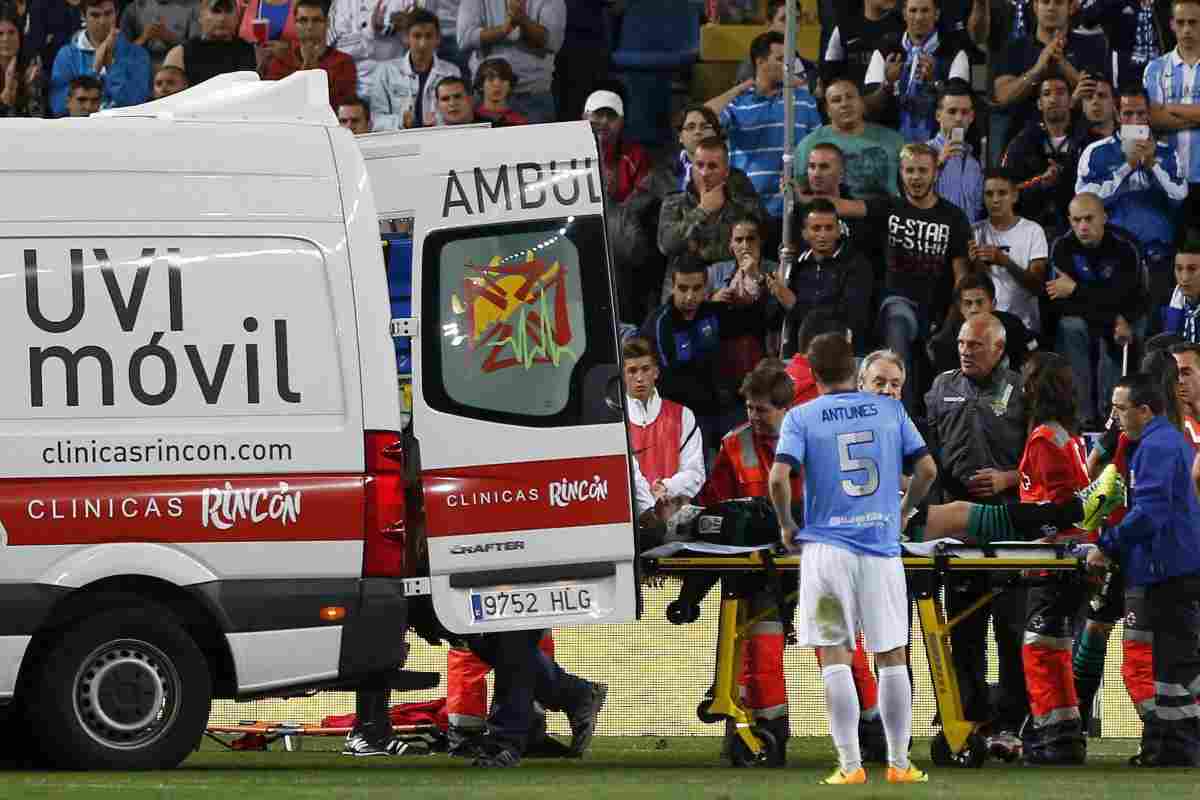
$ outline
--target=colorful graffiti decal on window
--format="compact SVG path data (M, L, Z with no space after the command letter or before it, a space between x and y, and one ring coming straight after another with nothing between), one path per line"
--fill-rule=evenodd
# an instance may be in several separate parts
M569 347L573 336L568 312L567 297L568 270L558 260L548 265L528 250L524 263L509 265L503 264L500 257L493 257L487 267L467 263L463 280L463 298L454 295L451 299L455 314L466 314L471 353L487 347L487 355L480 368L484 374L514 367L530 369L536 364L551 364L556 367L566 358L577 360L579 356Z

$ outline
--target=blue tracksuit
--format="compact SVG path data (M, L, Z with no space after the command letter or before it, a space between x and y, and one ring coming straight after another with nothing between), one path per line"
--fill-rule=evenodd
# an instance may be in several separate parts
M1130 464L1130 510L1120 524L1102 534L1099 545L1106 554L1118 557L1128 586L1141 586L1160 583L1171 578L1200 573L1200 505L1191 478L1191 469L1195 451L1186 436L1161 415L1155 417L1144 430Z

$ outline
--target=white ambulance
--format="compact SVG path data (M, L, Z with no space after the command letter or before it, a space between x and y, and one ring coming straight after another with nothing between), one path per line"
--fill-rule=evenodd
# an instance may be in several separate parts
M214 697L250 698L337 686L402 666L413 595L430 594L439 622L456 633L627 621L635 616L634 538L611 287L594 142L585 123L496 130L477 127L354 137L338 127L329 107L324 73L304 72L278 83L260 82L252 73L223 76L167 99L82 119L0 121L0 320L0 370L12 382L0 400L0 696L13 727L27 725L39 760L73 768L152 768L176 765L197 745ZM399 224L412 228L412 312L393 320L379 234ZM402 409L392 335L411 338L411 414Z

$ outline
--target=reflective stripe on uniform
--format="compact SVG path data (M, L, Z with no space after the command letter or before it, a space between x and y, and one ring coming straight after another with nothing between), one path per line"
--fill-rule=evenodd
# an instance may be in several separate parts
M750 635L767 634L782 635L784 631L783 623L778 621L761 621L754 624L749 631Z
M1068 637L1053 637L1029 631L1025 631L1023 644L1029 646L1038 647L1051 650L1071 650L1072 646L1072 638Z
M481 729L485 727L485 720L479 717L465 714L448 714L448 720L450 725L463 728L479 728Z
M1054 709L1047 713L1032 717L1034 726L1040 728L1056 724L1080 719L1079 709L1073 706Z
M1189 697L1192 693L1185 687L1180 684L1175 684L1155 681L1154 685L1156 695L1160 695L1166 697Z
M760 709L752 709L752 715L757 720L768 720L782 718L788 716L788 707L787 703L784 703Z
M1147 630L1141 630L1124 627L1122 637L1123 641L1138 642L1152 644L1154 637L1153 631Z
M1158 705L1155 711L1156 716L1159 720L1166 721L1178 721L1193 718L1200 718L1200 706L1194 703L1177 707L1173 707Z

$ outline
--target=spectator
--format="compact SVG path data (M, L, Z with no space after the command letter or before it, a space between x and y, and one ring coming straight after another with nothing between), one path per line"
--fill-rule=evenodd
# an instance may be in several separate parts
M682 498L690 502L700 491L706 478L703 437L691 409L660 396L657 386L660 371L650 342L640 337L634 337L625 341L622 347L627 419L631 444L642 473L650 484L655 501Z
M958 335L962 323L977 316L989 314L999 320L1005 329L1005 343L1004 354L1009 368L1019 373L1026 355L1036 344L1023 322L1013 314L996 309L996 288L986 272L977 272L966 275L955 290L956 304L940 330L926 343L926 351L936 374L955 369L959 366Z
M584 119L588 119L597 138L601 160L601 169L608 197L617 203L624 202L639 183L645 179L650 169L650 158L645 148L635 142L625 140L622 135L624 124L624 105L620 96L614 92L605 90L596 90L588 97L584 107Z
M1075 128L1075 137L1082 149L1094 142L1111 136L1116 132L1117 117L1113 85L1108 79L1102 76L1089 76L1080 81L1073 94L1079 96L1082 114Z
M695 150L701 140L720 135L720 125L717 115L704 104L693 104L686 107L678 117L676 124L680 149L666 155L654 165L622 206L610 207L610 245L619 277L625 278L628 290L618 295L629 297L629 308L622 311L623 319L643 320L649 310L658 305L662 294L666 265L665 255L658 249L659 220L664 200L670 194L687 190L692 180L692 166ZM754 186L742 171L730 168L728 180L730 194L741 197L754 197Z
M1018 210L1021 215L1041 225L1050 237L1060 235L1067 227L1064 211L1073 196L1078 158L1081 150L1078 140L1071 136L1070 94L1067 82L1062 77L1052 77L1041 81L1036 106L1041 115L1041 124L1030 125L1013 139L1005 151L1001 166L1011 171L1018 184L1020 195Z
M685 254L695 255L705 266L723 259L729 251L732 227L736 220L751 217L765 221L766 215L758 195L740 193L736 184L731 181L727 145L721 139L710 137L701 141L696 148L690 179L686 189L667 196L662 205L658 229L658 247L669 260L669 272L673 271L675 263ZM667 287L673 285L668 274Z
M1200 239L1193 233L1180 247L1176 253L1174 271L1176 284L1168 303L1160 309L1162 332L1180 336L1185 341L1194 345L1200 344Z
M974 120L974 97L969 85L964 81L951 80L942 90L938 100L936 116L940 131L928 143L938 154L938 177L936 187L937 194L953 203L973 222L983 219L985 215L983 196L983 170L965 137Z
M1040 81L1044 91L1045 79L1054 76L1066 82L1068 96L1085 74L1108 75L1109 52L1104 34L1086 34L1069 28L1070 0L1034 0L1033 9L1037 24L1034 35L1010 41L995 66L994 102L1010 115L1010 133L1020 132L1035 119L1035 102Z
M356 135L362 135L370 132L372 128L371 114L369 102L361 97L356 96L348 99L337 109L337 115L340 126L346 128Z
M899 152L905 141L895 131L875 124L865 122L863 101L858 85L847 79L837 79L826 86L825 99L830 124L822 126L805 137L797 146L794 161L797 179L806 170L810 151L819 143L832 143L838 147L843 156L845 184L854 197L860 199L882 195L894 195L898 194Z
M282 56L268 55L262 69L264 78L270 80L280 80L300 70L321 69L327 73L331 106L335 109L356 94L357 74L353 59L345 53L327 45L328 25L324 0L296 0L293 7L297 39Z
M507 61L502 58L489 58L480 64L475 76L476 92L482 100L475 110L477 117L492 123L493 127L503 127L528 124L528 118L512 109L509 103L516 77Z
M72 117L85 117L97 112L101 109L103 86L99 79L91 75L82 75L73 79L69 85L66 104L67 116Z
M926 144L909 144L901 151L901 168L904 196L898 199L881 199L868 202L868 216L879 221L879 230L886 231L884 296L879 313L879 326L884 345L905 358L910 379L906 384L906 401L911 408L915 389L913 377L914 342L929 335L933 326L946 315L955 286L967 273L968 243L971 237L970 224L961 210L935 193L937 153Z
M755 217L735 221L731 233L730 252L734 258L709 265L707 283L710 301L749 311L760 317L765 331L776 330L780 312L778 297L783 285L773 280L778 272L778 263L764 258L762 225ZM721 355L722 377L730 385L740 385L741 381L769 351L778 352L776 336L763 336L761 331L748 331L743 336L723 341ZM776 346L767 347L768 341Z
M23 52L22 28L18 25L19 19L0 10L0 117L42 117L41 72L36 60L28 61Z
M735 385L722 379L721 359L722 343L750 331L761 331L761 322L751 314L731 305L707 302L707 267L700 259L690 256L680 259L673 281L669 300L650 314L641 329L641 335L653 344L656 359L662 372L659 387L663 396L693 410L703 433L706 451L715 450L721 437L737 421Z
M28 29L25 33L25 45L30 59L40 55L40 62L44 70L52 68L59 50L75 36L84 25L83 0L38 0L29 5L28 14Z
M1018 467L1028 433L1021 376L1003 363L1005 328L996 318L981 314L964 323L959 333L960 368L938 375L925 397L928 427L926 438L931 452L937 454L943 502L964 500L992 505L1017 501ZM949 582L946 593L947 611L953 617L981 599L985 605L955 627L951 635L952 654L965 716L968 720L993 720L994 733L987 745L1012 752L1021 746L1017 733L1029 711L1022 658L1023 633L1025 626L1024 591L1008 591L986 603L986 593L999 582L987 576L957 578ZM987 679L987 630L991 616L997 648L999 691L993 709Z
M729 143L730 164L746 173L752 181L770 216L777 221L783 214L783 198L780 190L785 138L785 111L783 85L784 36L775 30L757 36L751 45L750 56L755 68L755 77L708 101L708 106L719 115ZM799 142L821 125L816 101L805 88L798 86L793 89L794 141Z
M54 61L50 90L51 112L59 117L66 113L67 86L72 79L85 75L93 75L99 77L103 86L101 108L112 108L136 105L149 99L151 79L150 62L145 49L131 43L120 33L116 25L116 8L114 0L82 0L85 11L85 27L60 49Z
M296 0L238 0L241 13L237 36L251 45L258 45L258 55L261 69L267 58L283 58L299 39L296 16ZM266 41L259 41L255 31L255 20L265 20L267 24Z
M863 86L870 62L879 43L888 35L902 33L904 25L900 15L896 12L897 0L864 0L860 13L843 0L839 0L840 6L835 14L836 25L833 29L823 53L821 76L827 90L836 78L846 79L857 87Z
M1175 149L1181 175L1189 184L1188 198L1181 217L1188 220L1200 219L1200 81L1197 76L1200 59L1200 0L1176 0L1172 7L1172 28L1177 38L1175 50L1152 61L1145 71L1144 82L1151 104L1151 124L1156 131L1169 131L1168 142Z
M1114 54L1118 57L1117 74L1113 79L1122 82L1131 78L1140 79L1148 63L1168 52L1171 46L1167 41L1170 36L1170 8L1173 0L1083 0L1074 22L1083 27L1098 27L1103 30Z
M1169 300L1173 283L1175 235L1175 218L1187 195L1188 184L1180 175L1175 149L1165 143L1158 143L1150 133L1150 110L1147 95L1139 82L1122 88L1119 99L1121 129L1109 137L1089 145L1083 152L1079 163L1076 193L1094 193L1103 200L1110 222L1130 233L1139 244L1149 281L1149 308L1156 308ZM1128 126L1145 126L1145 138L1124 137L1122 133L1137 129Z
M555 57L552 86L559 119L570 120L578 118L584 103L591 92L601 87L609 75L612 48L609 21L610 3L598 3L593 0L566 0L566 18L563 42Z
M440 120L439 125L450 125L471 124L476 122L473 97L468 90L466 82L460 77L451 77L442 78L435 87L435 93Z
M1176 362L1179 374L1178 385L1179 397L1184 408L1184 413L1192 419L1200 419L1200 346L1194 343L1188 342L1177 344L1171 347L1170 351Z
M440 39L438 18L427 10L417 8L408 15L407 39L410 51L404 56L381 64L374 70L369 98L374 116L375 130L424 127L431 127L438 124L435 89L443 79L461 76L458 67L451 63L443 61L436 55Z
M1070 231L1054 241L1050 251L1051 280L1046 283L1049 312L1057 317L1056 350L1069 360L1077 378L1078 403L1085 430L1097 430L1108 416L1107 405L1120 374L1120 348L1132 342L1135 325L1141 316L1140 259L1136 243L1126 234L1110 226L1101 197L1086 192L1076 196L1069 205ZM1098 355L1094 360L1090 352L1093 340L1097 343Z
M1017 184L1012 174L1000 167L985 172L984 196L989 218L974 225L974 236L969 245L969 257L974 269L986 272L993 282L996 310L1015 315L1029 331L1036 335L1041 329L1039 298L1044 292L1047 268L1048 246L1045 232L1037 223L1017 215L1015 210L1018 197Z
M801 234L807 247L801 254L785 280L777 276L768 279L768 286L786 312L782 354L785 359L795 354L799 329L808 315L817 308L840 309L846 317L846 326L851 332L853 345L860 352L865 349L870 325L870 304L873 281L871 266L853 242L843 239L841 222L836 206L826 198L815 198L809 203Z
M188 88L187 78L183 71L177 67L162 64L155 72L153 82L153 99L160 99L175 94Z
M904 33L889 34L879 41L864 78L867 112L873 119L898 120L900 133L905 142L927 142L937 130L938 87L951 80L970 81L970 61L958 36L942 36L936 29L940 13L940 0L903 0Z
M199 26L196 3L192 0L134 0L126 6L120 16L120 29L127 39L147 50L153 65L158 66L172 47L198 34Z
M386 0L386 7L381 16L384 34L394 38L402 44L405 40L412 13L419 8L434 14L438 19L441 38L437 53L439 58L458 67L463 78L470 78L466 57L459 50L457 42L457 22L460 0ZM402 51L395 56L402 56Z
M793 405L800 405L820 395L807 353L812 340L825 333L838 333L850 339L852 334L845 320L836 309L818 308L807 314L798 331L795 352L787 362L786 370L794 385Z
M792 77L809 91L815 98L824 93L820 87L820 75L818 65L800 55L797 50L793 62ZM767 7L768 30L786 35L787 0L769 0ZM747 57L738 67L734 81L739 84L754 80L756 71L751 57ZM801 19L799 10L797 10L797 20Z
M200 37L190 39L169 51L163 63L184 70L190 86L194 86L220 74L236 71L257 71L257 62L254 47L236 37L237 9L233 0L202 0L200 14Z
M872 231L865 217L865 204L855 199L844 185L845 166L843 154L839 147L831 143L821 143L812 147L808 156L805 184L794 187L795 194L793 207L794 221L793 230L803 235L805 218L815 200L823 199L832 203L838 211L842 241L854 241L856 249L874 263L878 263L880 237ZM877 277L883 277L881 270Z
M517 87L512 99L512 106L534 123L551 122L556 118L555 102L551 87L555 56L563 44L566 21L565 0L461 0L457 25L458 44L461 51L469 53L471 70L475 71L484 59L496 56L506 58L517 77Z
M404 42L391 22L392 18L385 13L388 9L383 2L367 2L363 0L332 0L329 13L329 45L350 55L355 60L358 82L357 89L359 96L367 96L371 90L373 73L379 64L399 57L404 53Z
M941 14L938 27L942 34L958 38L962 42L964 47L973 46L986 53L990 30L991 6L1001 5L1005 0L941 0Z

